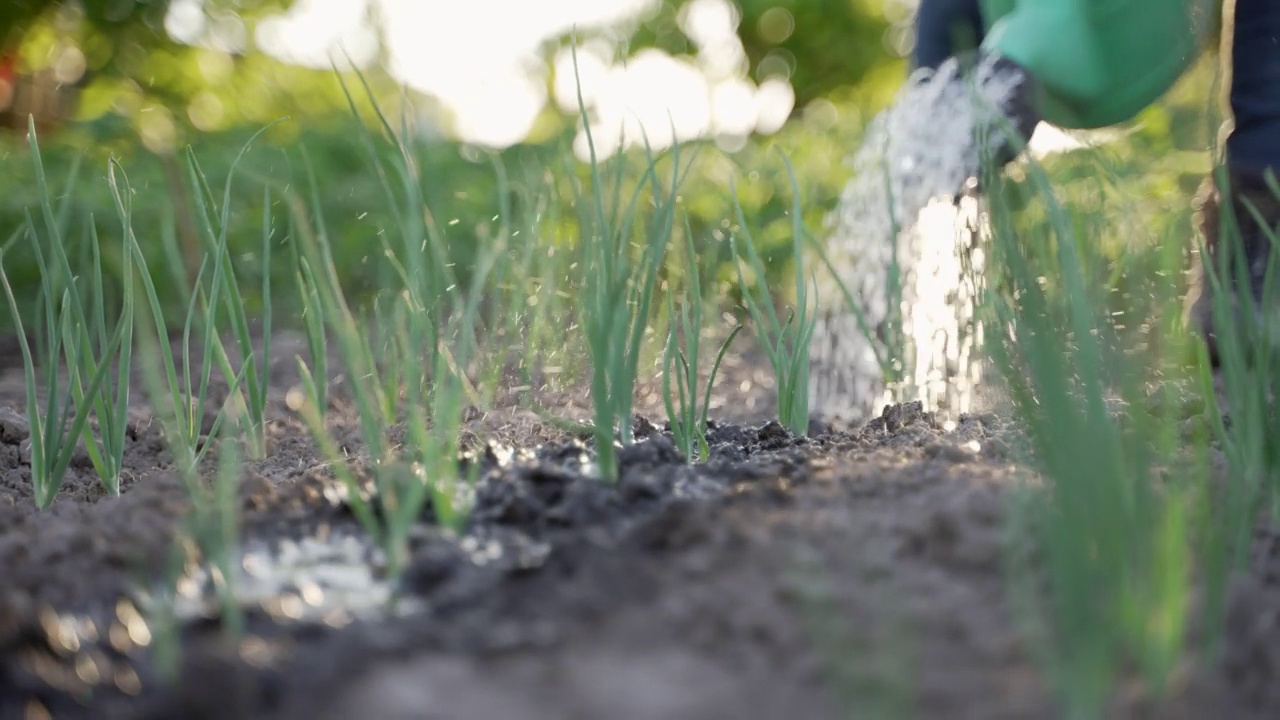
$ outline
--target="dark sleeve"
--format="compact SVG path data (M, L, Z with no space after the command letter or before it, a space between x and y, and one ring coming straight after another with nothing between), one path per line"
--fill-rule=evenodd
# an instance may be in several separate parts
M920 0L917 12L916 27L916 38L913 56L913 66L919 67L937 68L943 61L959 52L974 49L981 43L984 33L979 0Z

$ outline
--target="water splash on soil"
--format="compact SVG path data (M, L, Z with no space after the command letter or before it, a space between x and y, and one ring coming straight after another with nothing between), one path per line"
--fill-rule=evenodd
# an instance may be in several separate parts
M383 563L381 550L365 537L351 532L333 533L323 531L311 536L270 542L255 540L239 552L231 585L237 605L247 610L264 612L279 621L320 622L337 628L357 618L382 618L391 607L395 586L378 571ZM171 599L173 616L182 621L219 617L221 610L215 572L206 563L191 563L176 581ZM399 613L416 609L405 604L395 603L394 607ZM151 604L149 596L143 593L139 598L145 607Z
M979 174L982 149L975 139L994 117L991 108L1008 106L1021 79L984 58L965 76L954 58L935 71L916 71L893 105L873 121L851 164L855 174L827 222L826 250L834 272L820 275L819 293L824 303L811 348L811 409L828 416L865 421L888 403L922 401L928 409L949 417L973 410L976 389L983 372L978 356L981 331L974 309L983 287L982 210L973 179Z

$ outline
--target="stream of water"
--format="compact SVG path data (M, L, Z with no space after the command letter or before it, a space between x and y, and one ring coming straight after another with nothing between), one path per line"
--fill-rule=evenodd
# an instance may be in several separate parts
M973 409L983 370L979 355L981 332L974 310L983 288L985 230L975 180L980 170L980 148L975 138L991 117L991 108L1004 106L1014 94L1019 78L995 69L989 60L978 63L966 83L953 59L934 72L922 69L913 74L893 104L873 121L852 160L853 177L828 220L823 244L835 272L819 273L820 314L811 345L810 402L811 411L855 422L871 418L887 403L920 400L931 410L952 418Z

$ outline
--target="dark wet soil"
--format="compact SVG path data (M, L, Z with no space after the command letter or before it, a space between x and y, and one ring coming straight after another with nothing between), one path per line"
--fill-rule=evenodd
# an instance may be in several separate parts
M512 400L470 414L466 437L481 466L474 511L461 537L423 523L402 583L408 610L385 616L299 622L270 602L249 609L246 637L230 643L215 617L182 624L179 657L166 656L159 626L140 617L138 588L156 588L170 575L176 537L190 500L143 409L130 431L125 492L105 498L86 458L78 458L54 507L36 512L29 494L29 455L21 373L0 375L0 718L653 718L1050 718L1056 713L1005 597L1002 517L1009 492L1028 475L1015 461L1016 430L995 414L967 416L948 426L910 405L893 407L861 428L833 428L816 421L803 439L767 420L772 394L765 367L749 355L728 360L716 389L710 460L689 466L664 432L654 385L638 392L638 443L621 453L621 480L611 487L583 474L583 443ZM1188 673L1165 708L1118 699L1116 717L1280 717L1280 532L1259 530L1251 570L1233 587L1224 663ZM243 543L359 535L349 509L334 500L334 480L285 400L294 381L289 338L280 339L268 459L248 463L239 489ZM582 394L550 393L540 399L562 416L586 417ZM351 412L338 401L333 412L337 432L356 437ZM528 451L503 461L508 447Z

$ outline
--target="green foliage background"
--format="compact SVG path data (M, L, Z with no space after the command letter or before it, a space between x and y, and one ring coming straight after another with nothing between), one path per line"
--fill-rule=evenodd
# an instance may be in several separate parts
M177 44L163 32L164 0L106 0L85 2L77 12L45 0L27 0L0 21L0 35L18 50L26 72L54 61L67 46L81 47L87 64L76 116L40 139L51 179L65 178L75 157L84 161L71 212L73 227L113 217L105 177L107 156L120 157L137 192L137 226L148 234L139 240L160 253L159 228L176 221L184 203L173 175L189 145L210 178L221 183L233 156L256 129L285 117L247 157L236 192L232 240L250 268L260 231L262 181L299 192L304 150L319 179L338 261L348 287L360 293L378 286L377 234L390 224L372 165L362 147L336 73L285 65L249 47L235 52ZM775 146L787 152L800 179L808 228L820 229L851 174L844 161L856 148L867 121L889 103L908 71L900 42L911 26L908 6L873 0L737 0L739 34L755 80L782 73L796 91L795 111L783 130L728 153L708 142L681 198L703 257L703 270L725 295L734 295L726 259L734 182L775 286L785 288L790 266L790 193ZM1215 60L1211 58L1101 150L1065 154L1048 162L1065 194L1113 193L1141 198L1135 222L1164 222L1185 230L1187 200L1209 164L1207 110L1215 101L1209 81ZM419 143L426 200L463 268L488 232L500 202L490 154L446 139ZM578 118L548 109L529 142L496 154L516 182L545 183L539 168L564 168ZM22 132L0 133L0 237L8 237L35 201L30 161ZM685 0L668 0L634 28L625 50L657 47L677 55L693 51L675 20ZM213 29L233 21L244 28L289 3L212 0L205 5ZM1124 274L1118 267L1129 232L1107 231L1100 280L1122 287ZM380 105L394 118L404 97L391 79L375 72L368 75ZM18 286L36 287L35 266L19 246L5 260ZM362 100L356 108L364 122L373 122L372 105ZM284 284L292 280L284 263L275 263ZM565 38L544 48L549 59ZM217 106L217 118L200 110Z

